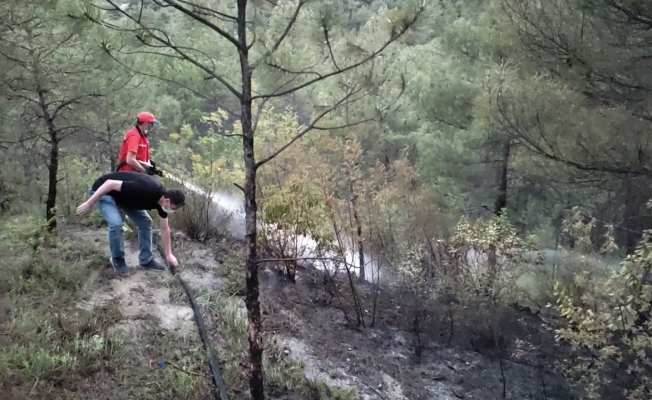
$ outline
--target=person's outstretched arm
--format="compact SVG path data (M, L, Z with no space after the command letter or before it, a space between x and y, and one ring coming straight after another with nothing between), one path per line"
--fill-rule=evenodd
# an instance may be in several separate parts
M175 267L179 266L176 257L172 254L171 243L171 232L169 227L168 218L161 218L161 225L160 223L161 231L161 237L165 254L165 257L168 263Z
M76 211L77 215L83 216L87 215L91 212L92 208L99 199L103 196L110 192L115 191L120 191L122 186L123 181L113 180L108 180L103 183L87 201L83 203L78 207Z

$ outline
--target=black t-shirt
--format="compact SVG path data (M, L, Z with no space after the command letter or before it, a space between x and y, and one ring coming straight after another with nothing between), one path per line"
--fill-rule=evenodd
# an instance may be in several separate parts
M134 209L149 210L156 209L161 218L167 218L168 214L164 212L158 202L165 190L161 183L151 176L144 173L122 171L124 172L114 172L103 175L95 181L91 189L95 191L107 180L115 180L122 181L121 190L108 192L108 195L112 197L120 207L127 209Z

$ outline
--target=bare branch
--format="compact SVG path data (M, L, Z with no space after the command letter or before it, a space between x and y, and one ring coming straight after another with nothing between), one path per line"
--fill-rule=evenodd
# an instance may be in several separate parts
M154 28L150 28L144 25L128 13L119 8L113 0L105 0L115 7L115 10L119 12L123 15L143 28L146 29L153 39L163 44L176 52L184 59L202 70L218 81L223 85L235 96L240 100L243 95L239 92L221 76L205 66L183 51L181 47L173 44L167 35L163 32ZM93 22L121 31L125 31L123 28L108 24L102 21L95 20L90 16L86 17ZM164 37L159 36L154 32L159 31Z
M38 103L38 101L29 97L28 96L16 93L11 93L6 96L11 100L12 98L16 98L24 100L29 103L39 104ZM9 84L5 84L9 89L14 90Z
M57 131L59 135L59 139L58 141L60 142L77 133L87 128L80 126L66 126L68 127L59 128Z
M194 7L198 9L214 15L217 18L225 22L237 22L237 17L224 13L208 7L204 6L185 0L177 0L181 3Z
M244 50L242 45L237 39L221 28L205 18L199 14L180 5L175 3L173 0L159 0L176 9L191 18L197 21L210 28L235 45L238 50ZM153 0L158 4L158 0Z
M42 135L37 133L38 134L33 134L29 136L22 138L18 140L0 140L0 143L5 143L13 145L16 144L22 144L29 141L37 139Z
M273 159L299 139L315 127L316 123L324 117L344 104L346 104L351 97L361 92L364 88L360 88L349 93L333 105L329 107L317 115L310 124L303 129L285 144L271 154L267 157L256 163L255 167L256 169Z
M256 33L256 28L255 30L257 16L258 14L258 10L256 9L254 9L254 15L252 23L252 29L253 35L252 40L250 44L246 46L247 48L247 50L251 50L255 44L257 38Z
M340 258L336 257L290 257L286 258L275 258L261 259L257 260L257 263L277 262L290 261L309 261L313 260L318 261L318 260L325 261L334 261L351 266L355 267L355 265L347 263L346 261Z
M348 123L340 125L330 126L313 126L312 130L319 130L323 131L328 130L336 130L341 129L348 128L360 125L369 122L376 120L372 117L364 119L355 121L355 122Z
M294 71L281 66L276 64L272 62L266 62L265 64L270 67L278 70L284 73L290 74L293 75L315 75L319 78L323 78L323 76L319 73L315 71L311 71L308 69L312 68L318 64L318 62L315 64L300 71Z
M564 164L583 172L597 172L637 176L652 176L652 171L644 165L628 166L620 166L616 165L612 166L599 164L593 165L571 160L558 154L555 154L555 146L550 143L542 131L539 135L540 139L544 141L543 145L532 138L518 126L517 122L512 119L502 105L498 100L496 104L504 126L507 132L518 137L533 151L544 158ZM543 129L539 121L537 125L539 129Z
M176 85L200 97L213 103L219 107L223 109L232 116L236 118L240 118L240 114L234 112L230 110L214 97L204 94L181 83L176 80L165 78L157 75L151 74L145 72L139 71L123 63L109 53L110 57L120 65L139 75L157 79L164 82Z
M334 56L331 43L329 37L328 33L328 29L325 23L323 23L322 27L327 46L330 56L331 59L337 71L340 71L340 67L338 66Z
M272 47L261 59L265 59L274 53L280 46L284 40L287 36L294 25L297 19L302 7L311 0L299 0L296 8L290 20L281 35L276 41ZM251 67L256 69L257 63Z
M258 108L252 126L252 132L255 133L263 110L266 104L272 97L268 97L263 99L262 99L261 103ZM272 93L275 93L283 89L287 85L292 83L296 79L301 75L297 74L293 78L286 82L278 86ZM310 66L305 68L307 69L312 68L318 64L318 62Z
M75 97L62 102L52 111L51 115L51 119L53 120L57 117L58 113L66 107L70 105L74 104L87 97L102 97L102 94L96 93L92 93L90 94L86 94L78 96Z
M603 0L605 4L613 8L624 15L629 21L633 21L638 23L642 30L649 31L652 27L652 15L644 15L640 8L634 9L623 5L614 0Z
M233 183L234 186L239 189L244 193L245 193L245 191L244 187L243 187L240 185L236 183Z
M365 123L374 121L377 118L373 117L368 118L359 120L352 122L346 123L341 125L324 127L318 126L314 126L313 129L318 130L335 130L348 128L364 124ZM401 73L401 89L399 93L393 101L386 106L379 110L377 108L376 112L379 116L386 112L397 103L404 93L406 88L406 82L404 77ZM356 99L349 101L348 104L355 102L361 99L364 95Z
M27 67L28 63L24 61L11 56L0 50L0 55L1 55L7 59L25 68Z
M319 77L310 80L292 88L278 92L264 95L254 96L251 98L254 100L259 98L274 97L280 97L297 91L313 84L331 77L336 76L359 67L373 59L383 51L391 44L405 34L417 21L420 15L424 12L424 8L420 8L414 16L403 25L397 33L393 33L390 38L382 45L362 60L346 67L327 73Z

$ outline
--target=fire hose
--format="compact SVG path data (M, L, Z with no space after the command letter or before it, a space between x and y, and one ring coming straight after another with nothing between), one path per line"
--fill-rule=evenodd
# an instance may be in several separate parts
M157 175L161 177L165 177L167 175L166 171L156 167L156 164L151 159L148 163L138 160L137 160L145 169L145 173L148 175ZM126 162L121 162L115 167L114 172L118 172L122 166L126 164Z
M196 324L202 341L206 350L210 368L212 373L212 377L214 388L215 400L228 400L227 386L220 371L220 364L210 344L210 340L207 333L205 324L198 305L192 291L187 282L182 279L175 267L169 264L166 259L164 249L158 239L156 245L161 256L165 262L171 274L178 279L185 291L191 305L194 315ZM157 175L161 177L167 177L166 171L157 168L155 162L151 161L147 163L139 161L141 165L146 168L145 172L149 175Z
M194 313L195 321L197 325L200 336L206 350L210 368L211 369L215 395L215 400L228 400L227 387L220 371L220 365L210 344L210 342L200 310L192 291L187 282L183 280L174 267L167 262L163 247L157 239L157 248L161 256L165 262L171 274L177 278L183 287L188 297Z

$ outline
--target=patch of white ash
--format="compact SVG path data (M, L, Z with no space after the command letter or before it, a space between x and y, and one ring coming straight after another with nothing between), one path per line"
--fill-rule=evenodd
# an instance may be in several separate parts
M355 389L362 400L367 400L378 399L379 394L382 392L383 399L392 400L409 400L404 394L400 383L386 373L381 373L382 380L383 384L377 390L365 383L359 378L349 374L341 368L337 367L327 367L319 360L314 356L309 346L302 341L295 338L278 336L278 342L283 346L286 353L294 359L303 363L304 367L303 372L307 379L313 381L319 379L331 387L346 390Z
M193 311L189 306L170 304L169 290L154 281L154 277L157 272L143 270L138 268L138 253L129 243L125 244L126 261L130 269L130 275L122 277L110 272L112 278L101 280L102 271L92 273L90 278L86 285L87 299L80 301L78 307L90 311L97 307L116 302L123 315L123 320L115 328L125 330L140 329L141 321L148 316L152 316L159 320L162 329L186 333L196 328L193 321Z

